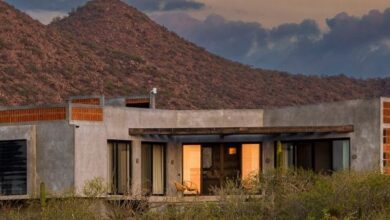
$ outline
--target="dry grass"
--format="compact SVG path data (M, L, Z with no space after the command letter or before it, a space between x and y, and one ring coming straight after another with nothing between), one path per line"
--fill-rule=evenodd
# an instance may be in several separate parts
M324 176L305 171L295 171L273 172L252 178L252 189L243 189L243 184L238 181L227 181L223 188L214 189L216 195L220 196L218 202L209 202L174 205L167 204L163 207L150 209L145 198L140 198L136 201L107 201L99 197L104 193L104 185L98 178L87 183L84 192L90 192L91 198L79 198L71 191L55 199L48 200L46 208L41 209L38 201L31 201L27 203L3 203L0 209L0 219L88 219L214 219L325 219L390 219L390 177L376 172L345 172L335 173L331 176Z

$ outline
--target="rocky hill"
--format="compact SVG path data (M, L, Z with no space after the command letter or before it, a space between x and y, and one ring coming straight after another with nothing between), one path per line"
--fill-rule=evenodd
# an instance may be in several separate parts
M94 0L73 12L66 18L58 20L47 26L43 25L0 0L0 105L36 104L60 102L71 95L82 95L103 94L107 96L116 96L143 93L155 86L159 89L158 108L182 109L217 108L251 108L302 104L372 97L382 95L390 95L390 80L386 79L361 80L340 76L325 77L297 75L253 68L227 60L209 53L155 23L144 14L119 0Z

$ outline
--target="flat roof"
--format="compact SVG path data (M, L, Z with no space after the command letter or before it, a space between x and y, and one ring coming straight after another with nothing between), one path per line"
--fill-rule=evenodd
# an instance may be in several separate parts
M338 126L292 126L270 127L226 127L224 128L220 127L190 128L129 128L129 135L137 136L138 135L237 135L260 134L272 134L295 133L349 133L354 131L354 125L342 125Z

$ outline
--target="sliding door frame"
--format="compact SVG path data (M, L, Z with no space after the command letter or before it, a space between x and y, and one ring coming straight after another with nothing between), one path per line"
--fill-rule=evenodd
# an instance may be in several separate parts
M181 143L181 150L182 154L181 156L182 160L181 173L181 180L183 184L184 178L184 171L183 167L184 161L184 154L183 149L185 145L200 145L200 181L199 192L201 196L203 193L203 177L202 173L203 163L203 157L202 155L203 145L209 144L213 144L218 145L218 147L222 146L223 144L224 148L230 144L239 144L240 146L240 152L236 152L240 154L239 158L240 168L239 166L240 172L240 180L242 180L242 145L247 144L259 144L260 149L259 154L260 154L259 159L259 167L260 165L259 173L263 173L263 142L259 141L259 142L252 141L246 142L242 142L234 141L232 142L210 142L190 143ZM196 194L183 194L186 196L193 196Z
M108 156L111 155L111 158L108 159L110 169L108 173L112 175L109 175L109 181L111 182L110 187L110 195L124 195L124 193L118 193L119 188L115 190L118 192L112 192L112 188L114 183L113 181L112 168L114 162L113 159L114 155L113 154L115 146L118 148L119 144L125 144L128 149L127 159L126 164L127 169L128 167L128 172L126 173L127 177L127 189L129 194L131 194L132 187L131 182L132 184L132 153L133 155L132 148L132 141L109 139L107 141L107 148L109 143L113 144L112 149L108 149L113 151L110 153L109 151ZM119 170L116 164L116 175L115 180L116 178L116 184L118 184L118 182L119 176L118 178ZM118 163L118 157L117 159L116 163L117 161Z
M166 195L167 188L166 190L167 184L166 186L167 178L166 165L167 159L166 161L167 155L167 143L161 142L154 142L142 141L141 144L147 144L151 146L151 155L150 153L151 159L151 164L150 168L151 178L150 190L150 195L157 196L162 196ZM156 145L161 145L163 150L163 192L162 194L154 194L153 191L153 150L153 146Z
M282 145L286 143L306 143L310 142L311 146L312 165L312 169L310 170L314 171L315 162L314 143L319 142L324 142L328 141L332 143L330 152L331 156L331 157L332 171L334 171L333 168L333 159L334 161L333 154L333 142L336 141L348 141L349 145L348 147L349 149L349 157L348 170L352 169L351 168L351 138L347 137L342 137L340 138L336 138L312 139L308 139L288 140L282 140L280 141ZM277 142L279 141L274 141L274 168L277 168ZM297 161L296 154L296 147L293 148L294 153L293 162L294 166L293 169L297 169L296 164L296 159Z

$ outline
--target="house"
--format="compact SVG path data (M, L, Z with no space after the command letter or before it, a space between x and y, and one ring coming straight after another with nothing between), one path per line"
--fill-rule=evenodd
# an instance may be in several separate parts
M108 196L134 196L142 194L153 196L172 196L177 194L175 184L186 182L192 186L192 191L185 190L184 194L193 194L210 195L210 188L220 186L226 179L243 178L255 172L265 172L276 167L276 151L281 145L283 167L298 167L324 173L341 170L379 170L390 174L390 98L380 98L278 108L242 110L166 110L154 108L154 93L150 96L126 97L106 100L100 96L70 98L68 102L61 105L10 107L0 107L0 199L23 199L36 197L39 193L39 186L42 181L51 192L61 192L74 187L81 195L84 184L95 177L102 177L109 185Z

